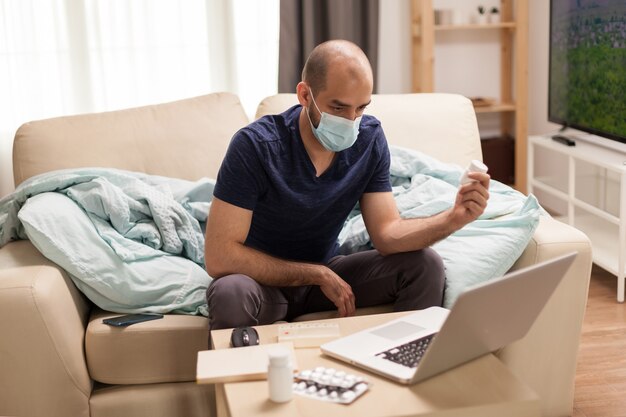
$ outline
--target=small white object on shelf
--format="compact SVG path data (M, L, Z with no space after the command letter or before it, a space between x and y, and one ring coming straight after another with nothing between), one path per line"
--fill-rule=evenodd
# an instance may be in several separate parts
M434 12L435 25L449 25L453 24L454 20L454 10L450 9L435 9Z
M476 16L476 23L479 24L487 24L488 20L487 9L483 6L481 5L477 7L477 11L478 13Z
M488 19L488 23L494 24L499 23L500 23L500 15L499 10L498 8L494 6L489 10Z

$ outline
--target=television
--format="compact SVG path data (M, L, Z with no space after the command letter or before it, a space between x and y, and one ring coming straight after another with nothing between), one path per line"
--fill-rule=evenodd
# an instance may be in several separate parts
M592 141L612 147L617 146L623 153L626 148L618 143L626 144L626 0L551 0L550 4L549 91L548 117L549 121L589 133L598 137Z

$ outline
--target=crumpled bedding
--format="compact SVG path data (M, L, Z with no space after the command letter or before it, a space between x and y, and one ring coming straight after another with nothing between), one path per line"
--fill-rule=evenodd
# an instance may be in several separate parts
M0 200L0 246L14 239L30 239L42 254L66 270L76 285L90 300L103 309L119 313L168 312L209 315L204 293L211 280L204 268L204 229L215 180L205 179L194 182L113 169L81 168L56 171L36 176L21 184L13 194Z
M211 280L204 268L204 230L215 181L207 178L194 182L114 169L94 168L78 168L51 172L31 178L19 186L14 193L0 200L0 247L12 240L29 239L45 256L65 269L78 287L94 303L105 310L122 313L153 312L209 315L204 294ZM533 196L527 197L505 185L492 181L490 202L482 217L432 247L443 257L447 277L445 306L451 306L457 296L469 286L504 274L524 250L536 227L542 210ZM436 160L418 152L391 146L391 172L394 198L403 217L425 217L449 208L453 203L462 169ZM372 248L357 204L339 236L342 254Z
M73 200L93 222L102 237L121 258L129 261L161 256L165 253L180 255L192 260L200 265L204 265L204 241L199 222L205 222L214 184L214 180L204 179L196 183L188 181L114 169L96 168L81 168L55 171L33 177L19 186L14 193L0 201L0 247L11 240L27 238L17 216L19 210L29 197L46 192L59 192Z

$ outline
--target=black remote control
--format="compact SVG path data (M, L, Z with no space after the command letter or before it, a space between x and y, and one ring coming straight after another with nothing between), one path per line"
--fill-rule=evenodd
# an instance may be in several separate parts
M558 134L552 136L552 140L554 140L567 146L575 146L576 144L574 140L562 135L558 135Z

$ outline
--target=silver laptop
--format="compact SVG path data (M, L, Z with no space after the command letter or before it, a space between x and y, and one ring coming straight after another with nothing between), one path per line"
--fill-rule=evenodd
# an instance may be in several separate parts
M413 313L386 323L324 344L320 347L323 353L405 384L413 384L501 348L525 336L576 257L575 252L510 273L503 277L473 287L460 295L450 311L437 306Z

